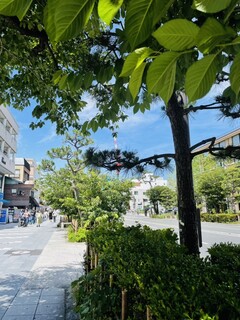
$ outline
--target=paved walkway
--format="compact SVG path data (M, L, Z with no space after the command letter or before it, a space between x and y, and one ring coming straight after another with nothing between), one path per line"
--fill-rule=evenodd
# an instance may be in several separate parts
M72 281L78 278L83 273L82 264L85 248L85 244L81 243L71 243L67 242L66 231L56 227L50 239L36 261L28 275L24 274L22 276L6 275L0 276L0 320L54 320L61 319L68 320L77 319L71 308L70 286ZM40 229L52 228L51 222L47 221ZM26 228L35 228L35 226L30 226ZM26 255L26 264L28 259Z

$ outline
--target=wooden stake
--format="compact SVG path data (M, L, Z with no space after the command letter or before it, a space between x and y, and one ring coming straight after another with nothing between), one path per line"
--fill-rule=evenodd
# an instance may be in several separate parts
M124 289L122 291L122 318L120 319L125 320L127 319L127 291L128 290Z
M113 282L113 277L112 273L109 277L109 287L112 288Z
M151 316L151 312L149 306L147 306L146 312L147 320L151 320L152 319Z
M98 263L98 255L99 254L95 253L95 269L97 267Z

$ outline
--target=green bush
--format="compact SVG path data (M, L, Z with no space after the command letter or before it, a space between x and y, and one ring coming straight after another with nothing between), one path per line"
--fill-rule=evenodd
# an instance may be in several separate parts
M79 314L82 320L121 319L121 289L127 289L128 307L128 319L134 320L141 319L146 319L146 307L150 307L152 320L191 320L224 320L228 319L235 320L240 320L240 303L239 299L240 293L240 257L239 252L240 246L227 244L216 245L209 249L210 257L206 259L188 255L183 247L178 244L176 235L171 229L159 230L152 230L145 226L139 226L125 227L121 224L106 224L96 228L87 235L88 242L99 254L100 258L98 268L83 276L75 284L75 289ZM113 275L113 283L110 288L109 281L110 275Z
M201 216L201 221L206 222L210 222L227 223L234 222L238 221L238 215L236 214L228 214L230 213L222 214L214 214L202 213Z
M68 230L68 240L71 242L85 242L86 240L87 234L87 230L84 228L79 228L76 233L71 225L70 227L69 225Z
M175 219L179 216L176 214L176 215L173 213L165 213L161 214L155 215L157 214L155 214L151 216L152 218L163 219Z

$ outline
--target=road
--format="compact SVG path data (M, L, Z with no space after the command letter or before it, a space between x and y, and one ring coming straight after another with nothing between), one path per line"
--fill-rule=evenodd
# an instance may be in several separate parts
M215 223L201 222L202 234L202 242L203 246L200 249L202 258L207 255L207 251L214 243L229 242L237 244L240 244L240 224L225 224ZM157 229L172 228L179 235L178 223L178 219L155 219L147 217L143 215L131 214L127 214L124 219L125 219L125 225L134 225L138 223L142 225L147 225L153 229Z
M26 227L18 227L16 223L11 223L13 224L0 225L0 264L1 276L5 274L9 274L18 275L22 278L26 277L31 270L37 259L48 242L54 232L54 228L47 228L43 226L39 228L36 228L36 225L30 225Z

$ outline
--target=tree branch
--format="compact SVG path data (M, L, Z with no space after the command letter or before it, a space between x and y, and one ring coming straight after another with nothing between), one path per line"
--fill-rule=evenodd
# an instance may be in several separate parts
M8 27L12 29L16 30L21 34L27 36L45 40L48 41L48 37L46 32L44 31L46 30L39 31L37 27L30 29L21 26L19 19L16 17L4 16L4 20L6 21Z
M212 110L217 109L226 108L226 106L219 105L219 102L215 102L207 105L194 106L196 107L192 106L192 105L185 109L184 108L184 113L187 114L189 114L191 112L195 112L199 110Z
M190 148L190 152L191 151L197 148L202 145L207 144L205 143L211 142L209 146L207 147L210 148L214 145L216 138L217 137L213 137L208 139L203 140L200 142L194 145Z
M211 141L210 145L206 146L207 147L199 151L192 153L192 159L196 156L207 152L214 156L214 157L218 157L223 159L225 158L240 159L240 146L227 146L226 148L220 147L213 147L213 145L215 142L215 138L210 138L211 139L203 140L204 141ZM201 142L192 147L191 150L193 147L195 148L200 144L201 146Z
M115 170L119 171L123 169L128 170L135 168L139 172L143 172L145 166L150 165L154 166L158 169L162 169L168 166L170 162L170 158L174 159L175 155L170 153L166 154L155 155L147 158L139 159L134 152L129 152L125 151L121 152L120 150L109 150L111 151L106 150L97 152L94 148L89 148L85 154L85 161L87 166L91 166L105 169L109 171L113 171ZM161 161L158 159L164 159Z

